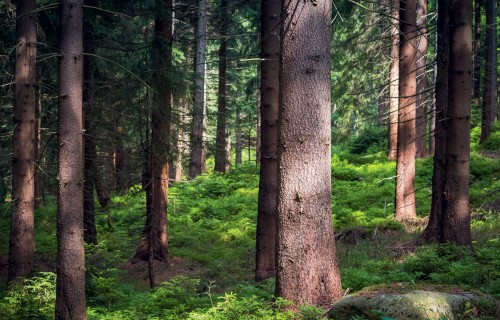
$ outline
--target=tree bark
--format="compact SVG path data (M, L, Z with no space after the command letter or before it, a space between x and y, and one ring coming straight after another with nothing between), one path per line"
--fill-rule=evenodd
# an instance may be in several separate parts
M83 170L82 98L83 74L83 0L62 0L60 6L60 43L59 78L59 103L58 120L59 148L57 232L57 274L55 319L86 319L85 292L85 271L83 239L83 187L84 183Z
M261 105L260 109L261 117L261 148L260 171L258 207L256 243L256 260L255 281L261 281L275 275L275 265L276 255L275 251L276 233L277 177L278 173L277 162L277 153L279 102L279 88L280 26L280 20L281 0L268 0L261 3L261 65L260 69L261 95Z
M432 182L432 194L431 209L428 224L422 235L423 240L430 242L436 241L441 243L442 235L441 227L443 222L444 198L445 158L447 127L448 89L449 49L449 0L442 0L438 2L437 11L438 15L437 24L437 32L436 65L437 71L435 85L435 109L435 141L434 162Z
M389 79L390 83L389 88L389 128L388 151L388 160L397 160L398 123L399 103L399 48L400 32L399 28L400 20L400 0L391 0L391 9L390 13L391 19L391 34L390 57L391 58Z
M204 139L205 134L206 92L205 73L206 75L206 53L207 13L208 5L207 0L199 0L198 5L197 41L195 75L195 86L193 114L190 143L191 141L191 148L188 177L192 179L205 172L205 167L206 151Z
M414 189L415 169L415 155L416 153L415 144L416 92L416 40L417 36L416 19L416 1L401 0L401 12L400 64L399 67L400 74L399 91L400 96L399 101L398 130L398 146L396 176L395 219L400 221L416 217L416 210Z
M242 163L243 142L242 140L243 135L242 131L241 118L241 111L239 105L237 105L236 108L236 122L235 120L236 126L236 157L235 161L236 165L241 165Z
M41 140L42 100L42 94L41 87L39 84L38 89L38 93L36 98L35 127L34 157L35 168L34 187L34 208L39 209L42 198L42 184L40 172L41 164Z
M498 101L497 94L498 90L497 85L497 48L496 15L496 4L497 0L486 0L486 54L485 61L483 101L481 133L481 143L488 139L491 134L491 124L495 121L498 105Z
M226 103L227 99L226 94L227 70L227 35L229 22L228 7L228 0L221 0L220 5L221 20L220 37L221 37L219 51L219 73L218 96L217 127L215 163L214 171L223 173L229 170L229 165L227 162L227 141L228 137L226 128L227 122L227 113Z
M473 88L473 96L474 106L479 109L480 107L481 85L481 69L482 65L481 46L481 8L483 5L483 0L474 0L475 7L474 12L474 32L475 30L474 39L474 56L473 60L474 74L473 79L474 83Z
M331 209L331 177L330 60L331 18L331 1L321 0L314 2L305 2L301 0L288 0L282 5L280 87L280 105L278 131L278 146L277 247L277 266L276 295L292 301L297 305L306 304L326 306L342 295L340 277L336 256Z
M17 2L16 15L16 38L17 44L15 68L15 97L14 106L12 152L12 218L9 245L9 255L8 284L18 278L28 277L31 273L33 266L33 257L35 248L34 235L34 177L35 173L34 160L35 122L36 51L36 15L34 11L36 7L36 0L22 0Z
M417 26L418 30L417 45L417 57L416 66L417 70L416 74L417 80L416 122L416 157L420 158L427 157L429 153L426 147L426 134L428 97L431 95L428 92L428 82L426 73L427 58L426 60L428 42L427 23L426 17L427 15L427 0L417 0Z
M157 0L158 6L155 21L155 58L157 69L154 76L155 84L155 103L152 115L152 126L151 147L149 171L149 181L146 188L147 212L146 223L142 237L133 260L141 260L146 261L157 260L166 262L168 257L167 211L168 195L168 163L170 147L170 127L172 111L171 73L172 65L172 42L173 38L172 27L172 21L173 5L172 0ZM155 286L154 278L150 275L151 288Z
M472 0L452 0L450 10L450 50L448 99L446 149L445 161L446 167L444 191L443 238L442 242L454 242L460 245L471 245L470 215L469 208L469 170L470 148L470 107L472 88Z

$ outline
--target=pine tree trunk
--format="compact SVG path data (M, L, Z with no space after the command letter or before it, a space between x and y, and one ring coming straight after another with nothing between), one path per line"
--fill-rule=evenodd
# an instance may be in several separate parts
M195 80L195 89L192 124L190 142L191 140L191 148L188 177L192 179L205 172L205 164L206 152L204 139L205 133L205 123L206 103L205 99L206 93L206 85L205 81L206 67L206 44L207 22L207 13L208 5L207 0L199 0L198 5L197 43L196 53Z
M226 95L227 65L227 36L229 20L228 11L228 0L221 0L220 5L221 19L220 38L221 36L219 51L219 73L218 96L217 127L215 163L214 171L225 173L229 168L227 161L227 131L226 127L227 123L227 114L226 103L227 99Z
M321 0L314 2L305 2L301 0L290 0L285 2L282 9L281 44L280 102L278 150L277 243L277 263L276 295L292 301L297 305L308 304L319 306L327 306L342 295L339 270L336 257L331 208L331 162L330 75L331 1Z
M415 142L416 136L415 132L416 104L416 42L417 35L416 20L416 2L401 0L401 27L400 50L400 61L399 70L400 74L399 91L400 98L399 103L398 132L398 146L396 176L395 219L400 221L416 217L416 210L414 190L415 168Z
M236 108L236 158L235 160L237 166L242 164L242 158L243 146L242 135L243 137L241 122L241 111L239 105L237 105Z
M495 121L498 105L498 101L497 94L498 90L497 85L497 57L496 6L497 0L486 0L486 48L485 69L483 99L481 135L481 143L488 139L491 134L491 124Z
M277 176L278 172L277 163L277 151L279 102L279 72L280 40L279 36L281 0L263 1L261 7L261 65L260 69L261 95L261 153L257 225L256 242L256 260L255 281L261 281L275 275L275 252L276 234Z
M432 182L432 197L431 208L428 225L424 231L422 237L426 241L430 242L434 241L441 242L442 236L442 232L441 228L443 219L443 213L445 166L445 158L447 127L448 87L449 49L449 4L448 0L442 0L438 2L437 11L438 15L437 24L437 34L436 65L437 71L435 85L435 98L436 102L435 119L435 141L434 162Z
M40 203L42 198L42 187L40 171L41 165L41 135L42 101L42 97L41 86L38 86L38 93L36 98L35 131L34 154L35 169L34 186L34 208L37 209L40 207Z
M55 319L86 319L85 292L85 259L83 241L83 188L84 184L83 167L82 103L83 71L83 0L62 0L60 6L60 46L59 69L59 107L58 116L59 150L57 233L57 274Z
M427 16L427 0L417 0L417 26L418 30L417 47L417 59L416 63L417 71L416 75L417 79L416 123L416 157L420 158L427 157L429 153L426 147L426 134L428 97L430 97L428 90L428 82L426 73L427 69L427 60L426 58L428 41L427 24L426 18Z
M473 101L474 105L478 110L480 107L481 83L481 69L482 65L481 46L481 8L483 5L483 0L474 0L475 7L474 12L474 32L475 30L474 39L474 56L473 60L474 74L473 79L474 83L473 88Z
M469 208L469 171L470 149L470 120L471 114L470 107L472 88L472 0L452 0L450 10L450 47L448 99L446 149L445 162L446 166L444 192L443 235L442 242L454 242L460 245L471 245L470 215Z
M17 278L27 277L31 274L33 266L33 257L35 248L34 235L34 177L35 173L34 158L35 123L35 115L36 55L36 15L33 11L36 7L36 1L32 0L17 1L16 16L16 39L17 43L15 69L15 92L12 146L12 217L9 245L9 255L8 284Z
M389 128L388 151L388 160L397 160L398 123L399 105L399 49L400 33L399 29L400 19L400 0L391 0L391 9L390 13L391 19L391 38L390 55L391 59L389 81L390 79L389 92Z

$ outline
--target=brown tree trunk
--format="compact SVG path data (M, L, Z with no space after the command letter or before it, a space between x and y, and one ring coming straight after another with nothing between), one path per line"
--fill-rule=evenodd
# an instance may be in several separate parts
M426 241L430 242L434 241L441 242L442 236L441 228L443 219L444 184L445 172L445 156L447 127L448 88L449 48L449 0L442 0L438 2L437 11L438 15L437 24L437 32L436 65L437 71L435 85L435 130L434 134L435 138L434 164L432 182L432 197L431 208L428 225L424 231L422 237Z
M213 171L225 173L229 168L227 161L227 131L226 127L227 123L227 114L226 103L227 99L226 94L227 66L227 36L229 20L228 9L228 0L221 0L220 5L221 20L220 37L221 37L219 51L219 73L218 96L217 127L215 162L215 167Z
M195 89L192 124L190 140L191 144L191 149L189 167L188 177L192 179L205 172L205 166L206 152L204 139L205 133L205 126L206 100L205 102L206 88L205 78L206 70L206 44L207 22L207 11L208 7L207 0L199 0L198 5L197 43L195 66Z
M241 165L242 163L243 141L243 136L241 122L241 111L239 105L237 105L236 108L236 151L236 160L235 158L236 165Z
M292 301L297 305L308 304L319 306L327 306L334 300L341 297L341 281L336 257L331 208L331 174L330 75L331 1L321 0L314 2L305 2L301 0L289 0L282 5L281 46L280 96L278 154L277 237L277 263L276 295Z
M400 61L399 70L400 74L399 91L400 96L399 103L398 132L398 147L396 177L395 219L401 221L407 219L411 219L416 217L416 210L414 189L415 169L415 141L416 96L416 40L417 36L416 19L416 1L401 0L401 27L400 50Z
M481 8L483 5L483 0L475 0L474 3L475 6L474 11L474 32L475 30L474 39L474 52L473 65L474 69L473 82L473 102L475 107L478 108L480 107L481 83L481 69L482 65L481 48Z
M35 166L34 189L34 208L37 209L39 208L42 198L42 186L40 173L41 163L41 129L42 107L42 97L41 86L38 86L38 92L36 100L35 128L34 157Z
M17 1L16 16L16 42L17 40L15 71L15 99L14 103L12 161L12 219L9 243L9 255L8 284L17 278L27 277L31 274L33 266L33 257L35 248L34 235L34 177L35 173L34 158L35 118L36 52L36 15L33 11L36 7L36 0L23 0Z
M166 262L168 257L167 209L168 197L168 164L170 145L170 127L172 110L171 87L172 51L172 21L173 5L172 0L157 0L158 6L155 22L155 55L154 60L158 68L154 75L155 87L155 103L152 115L152 126L151 147L149 171L149 181L146 188L147 212L146 223L142 237L133 260L149 261L152 269L152 259ZM149 279L152 288L155 284L152 272Z
M469 208L469 170L470 148L470 108L472 85L472 0L452 0L449 19L450 47L448 97L446 148L445 163L446 167L444 189L443 235L442 242L454 242L460 245L471 245L470 215Z
M85 290L85 271L83 237L83 188L84 184L83 167L82 103L83 69L83 0L62 0L60 6L60 46L59 69L59 107L58 116L59 122L58 129L59 139L58 144L59 148L57 234L58 243L57 248L57 274L55 319L86 319Z
M416 113L416 157L420 158L427 157L429 153L426 147L426 134L428 97L431 95L428 92L428 82L426 73L427 67L426 68L427 61L426 59L428 42L427 23L427 0L417 0L417 26L418 30L417 45L417 58L416 65L417 71L416 75L417 79L417 90Z
M498 90L497 85L497 57L496 6L497 0L486 0L486 54L485 61L483 101L481 133L481 143L488 139L491 134L491 124L495 121L498 105L498 101L497 94Z
M388 160L396 160L397 156L398 126L399 102L399 50L400 32L399 28L400 20L400 0L391 0L391 9L390 13L391 19L391 38L390 55L391 59L389 81L390 79L389 92L389 128L388 151Z
M261 154L257 225L256 242L256 260L255 281L261 281L275 275L275 255L276 234L277 176L278 172L277 163L278 118L279 110L279 89L280 23L281 1L277 0L262 1L261 8L261 65L260 69L261 95Z
M125 156L124 135L124 130L122 122L122 114L118 112L115 122L115 132L116 136L115 143L115 162L116 184L116 189L115 191L122 194L127 192L127 176Z

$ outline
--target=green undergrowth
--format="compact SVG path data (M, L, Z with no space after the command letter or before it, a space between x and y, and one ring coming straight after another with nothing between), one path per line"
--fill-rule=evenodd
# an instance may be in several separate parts
M133 256L145 219L145 195L137 185L126 195L114 197L112 205L105 210L98 207L97 220L99 245L86 247L88 319L319 319L325 310L305 306L297 313L288 312L289 302L273 297L274 279L259 283L253 282L258 185L258 170L253 163L236 168L228 174L212 174L187 182L180 182L169 189L168 225L170 254L196 266L195 270L188 275L179 275L163 283L153 290L147 290L147 280L135 278L120 267ZM333 195L332 199L334 228L339 234L355 228L360 231L358 237L347 237L337 241L337 254L341 270L343 289L355 292L367 286L403 282L413 284L449 284L481 291L500 298L500 221L498 211L490 205L498 196L500 188L500 161L473 154L471 161L471 207L473 212L474 256L466 249L451 245L424 245L412 251L403 246L418 234L418 227L410 232L392 220L395 164L386 160L383 153L362 156L339 153L332 158ZM54 275L50 273L40 273L26 285L0 294L0 319L53 319ZM53 200L38 211L36 217L36 252L53 260L55 256L55 205ZM428 216L431 194L432 158L417 160L416 196L419 216ZM9 237L2 232L2 252L6 252L5 242ZM2 219L0 230L8 230L8 219Z

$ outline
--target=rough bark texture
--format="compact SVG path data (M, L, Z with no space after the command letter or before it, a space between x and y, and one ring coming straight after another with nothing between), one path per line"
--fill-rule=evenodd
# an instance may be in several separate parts
M12 219L9 243L9 255L8 284L17 278L29 276L32 271L35 246L34 239L34 176L35 172L34 159L35 119L36 48L36 15L33 11L36 7L36 1L32 0L17 1L16 16L16 42L17 40L15 71L15 94L13 123L12 184Z
M481 68L482 64L481 47L481 8L483 5L483 0L475 0L474 3L475 6L474 11L474 32L475 30L474 39L474 55L473 62L474 72L473 79L474 83L473 88L473 102L475 107L478 108L480 107L481 83Z
M167 261L168 249L167 217L168 189L168 164L170 144L170 129L172 106L170 79L170 73L172 65L172 19L173 5L172 0L158 0L158 9L155 21L155 60L158 67L154 75L155 85L155 104L152 114L152 125L151 148L149 170L149 181L146 188L147 212L146 223L142 237L133 260L153 261L151 260ZM154 279L150 273L150 280L151 288L155 286Z
M446 151L445 161L446 167L444 191L443 236L442 242L454 242L460 245L471 245L470 215L469 208L469 170L470 148L470 119L471 113L470 108L472 85L472 0L452 0L450 8L450 50L448 96Z
M297 305L310 304L318 306L325 306L341 296L341 281L336 257L331 208L331 176L330 71L331 1L321 0L314 2L305 2L301 0L290 0L282 4L280 91L280 105L278 143L278 153L277 240L277 266L276 295L292 301Z
M417 90L416 113L416 157L420 158L427 157L429 153L426 147L427 106L430 95L428 91L428 82L426 73L427 67L427 59L426 59L428 40L427 25L427 0L417 0L417 26L418 30L417 45L417 59L416 63L417 71L416 75L417 79Z
M206 93L205 72L206 74L206 49L207 17L207 0L199 0L198 5L197 41L195 75L195 87L193 113L192 125L190 138L191 146L189 169L188 175L191 180L197 176L205 172L205 167L206 151L204 142L206 103L205 97Z
M416 89L416 40L417 36L416 19L416 1L401 0L401 27L400 50L400 61L399 70L400 74L399 91L400 96L399 101L398 130L398 152L397 157L396 180L395 215L396 220L401 220L410 219L416 217L416 212L414 188L415 170L415 147Z
M481 142L484 142L491 134L491 126L495 119L497 112L498 104L497 91L498 93L497 82L497 44L496 21L496 4L497 0L486 0L486 55L485 60L483 101L481 135Z
M85 292L85 271L83 239L83 141L82 126L83 122L82 109L83 63L83 0L62 0L60 6L60 43L59 80L58 144L59 148L57 231L57 274L55 319L86 319Z
M399 101L399 48L400 32L399 28L400 20L400 0L391 0L391 9L390 13L391 19L391 36L390 57L391 59L389 81L390 79L389 92L389 128L388 151L388 160L396 160L397 156L398 125Z
M279 111L279 73L280 41L279 35L280 29L280 20L281 0L269 0L262 2L261 8L261 65L260 69L261 95L261 153L257 225L256 242L256 263L255 278L257 282L275 275L275 251L276 235L277 175L278 171L277 164L278 117Z
M229 168L230 165L227 161L227 138L228 140L227 122L226 93L227 71L227 36L229 20L228 11L228 0L221 0L220 7L221 20L220 37L221 37L219 51L219 72L218 95L217 127L215 162L215 171L220 172L226 172Z
M440 0L437 9L438 14L437 27L436 69L437 68L435 87L435 129L434 138L435 142L434 161L432 183L432 198L430 215L428 224L422 235L423 239L430 242L435 241L440 242L442 238L441 226L443 219L443 213L445 161L446 137L447 131L446 127L447 121L448 95L448 78L449 56L449 0Z

